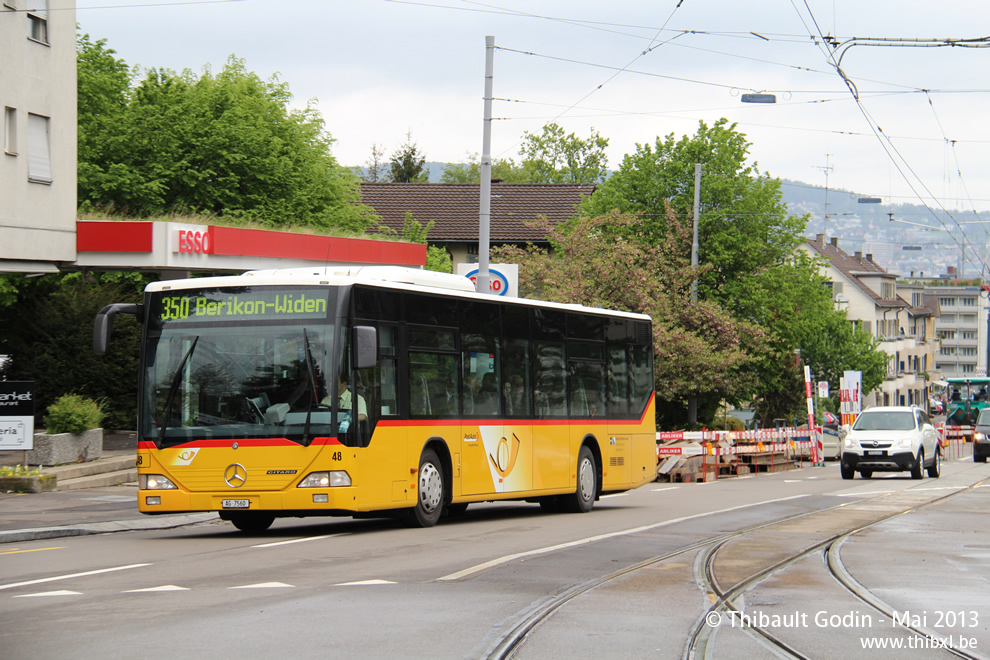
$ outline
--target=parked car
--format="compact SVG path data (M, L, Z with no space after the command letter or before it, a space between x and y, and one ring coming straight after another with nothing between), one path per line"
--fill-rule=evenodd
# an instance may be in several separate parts
M990 408L981 410L977 419L973 437L973 456L974 462L986 462L989 455L990 457Z
M844 439L841 460L841 475L843 479L852 479L857 471L865 478L870 478L874 472L910 471L913 479L922 479L925 469L932 478L939 478L942 457L937 433L926 411L912 406L873 407L861 413Z

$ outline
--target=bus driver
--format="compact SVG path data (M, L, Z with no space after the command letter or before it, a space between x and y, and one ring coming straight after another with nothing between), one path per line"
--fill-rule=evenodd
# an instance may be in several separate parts
M338 409L350 413L353 411L353 394L348 388L347 376L341 372L338 383L338 390L339 394L338 403ZM361 395L357 395L357 421L365 421L368 419L367 414L367 405L365 399ZM333 402L329 396L323 399L321 403L329 405Z

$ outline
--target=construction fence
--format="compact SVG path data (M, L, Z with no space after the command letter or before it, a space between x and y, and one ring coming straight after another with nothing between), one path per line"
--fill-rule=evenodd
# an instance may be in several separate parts
M817 426L812 433L809 429L789 428L737 431L721 431L707 430L692 432L682 431L657 433L657 481L680 482L707 482L719 479L801 468L821 460L823 453L821 444L822 428ZM962 458L965 443L972 440L973 427L942 425L937 426L944 459Z

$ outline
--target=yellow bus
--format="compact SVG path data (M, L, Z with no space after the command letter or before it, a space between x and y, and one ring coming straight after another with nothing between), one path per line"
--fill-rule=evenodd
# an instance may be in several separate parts
M433 526L443 514L458 514L473 502L507 500L536 502L549 511L588 512L601 495L635 488L654 479L656 466L652 330L649 316L568 305L476 294L467 278L398 267L329 268L252 271L242 275L165 281L148 285L142 304L109 304L94 320L94 351L104 354L116 314L135 314L143 325L138 392L138 506L146 514L215 511L242 531L265 531L277 517L378 515L401 517L413 526Z

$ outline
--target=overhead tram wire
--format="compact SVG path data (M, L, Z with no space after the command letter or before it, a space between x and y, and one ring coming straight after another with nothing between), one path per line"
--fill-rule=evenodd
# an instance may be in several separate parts
M939 223L964 253L966 243L971 249L967 259L983 273L990 271L985 256L978 256L979 264L972 261L974 253L979 254L960 224L929 189L889 138L884 133L862 103L857 86L845 73L840 66L841 60L848 48L855 45L891 45L900 40L900 45L945 46L964 43L970 47L990 47L990 37L970 40L916 40L876 39L855 38L844 41L845 48L836 60L835 51L842 47L835 38L824 36L807 1L804 0L804 4L815 25L818 37L826 44L833 46L832 50L827 49L827 57L852 94L859 109L893 165L920 202ZM961 234L961 242L925 200L902 168L901 163L906 167L913 177L926 193L957 226ZM864 44L857 44L854 39L861 39Z

